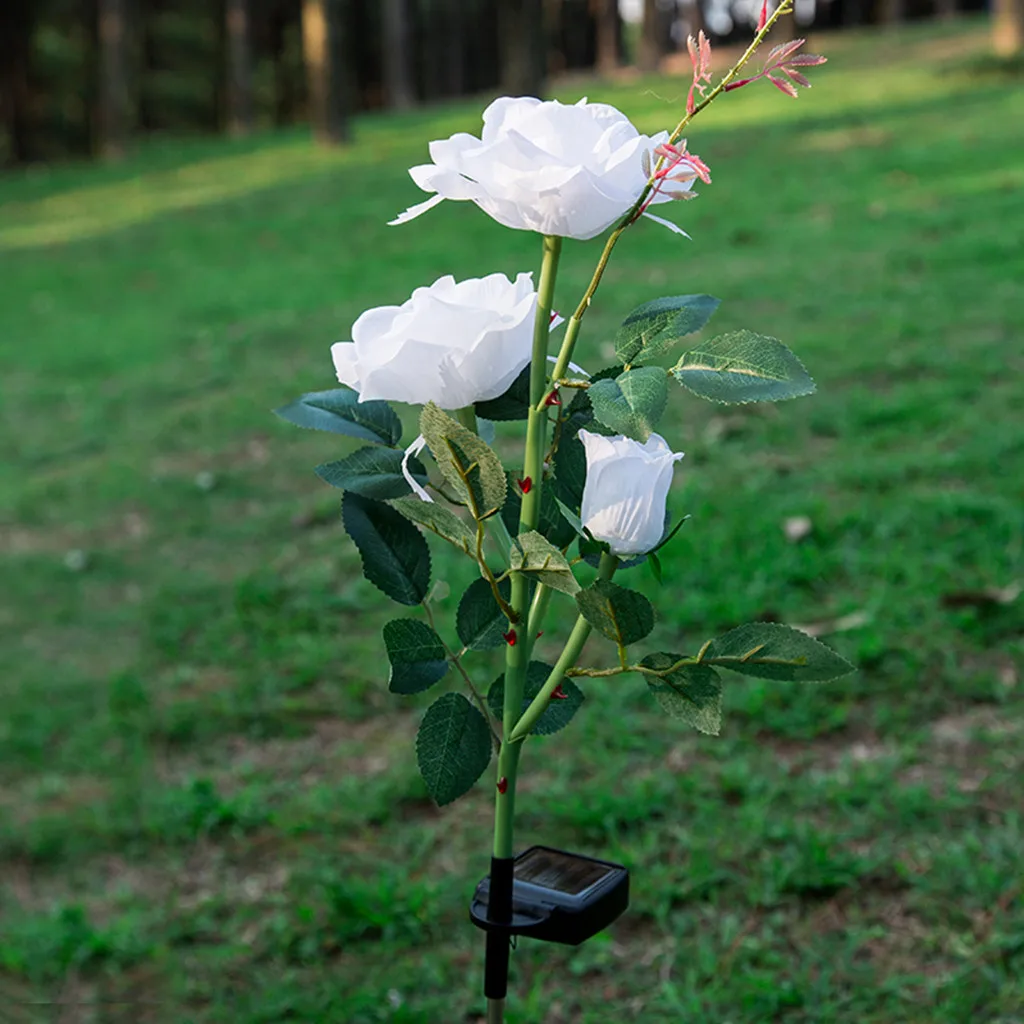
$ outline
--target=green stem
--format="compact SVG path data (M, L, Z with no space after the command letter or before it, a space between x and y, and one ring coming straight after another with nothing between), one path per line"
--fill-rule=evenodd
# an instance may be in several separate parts
M562 239L556 236L544 236L542 262L535 319L530 375L530 411L528 415L523 477L530 480L530 490L523 495L520 523L520 532L536 529L539 519L547 420L546 394L547 376L547 357L550 333L550 316Z
M546 383L550 316L562 240L554 236L545 236L536 310L530 378L531 410L528 418L523 477L531 477L531 488L523 498L520 516L520 532L534 529L538 521L547 410L543 406L539 412L534 406L541 404ZM527 605L529 598L528 581L522 573L514 572L511 577L510 605L518 621L517 641L507 646L503 711L503 730L506 741L522 708L523 692L529 658ZM513 824L516 784L521 745L503 742L498 761L498 786L496 790L493 854L499 859L513 856Z
M592 627L583 616L579 616L561 654L556 662L542 688L524 712L510 733L506 731L506 738L505 748L518 748L549 704L551 695L562 681L566 671L576 663L589 636ZM606 552L602 554L599 570L599 579L610 580L618 564L618 557Z
M543 584L538 584L536 589L527 620L527 631L528 659L532 653L538 633L547 611L553 591L547 586Z
M565 377L583 318L601 281L613 250L621 234L638 219L644 203L654 185L653 171L652 176L635 202L619 222L607 240L589 285L567 325L566 330L551 378L554 382ZM792 0L783 0L769 18L764 27L756 36L739 60L725 75L712 91L696 105L693 112L685 115L673 131L669 141L673 143L677 142L692 119L718 97L737 76L740 71L754 54L778 19L792 10ZM659 158L655 171L663 164L663 158ZM531 401L536 408L538 402L531 393Z

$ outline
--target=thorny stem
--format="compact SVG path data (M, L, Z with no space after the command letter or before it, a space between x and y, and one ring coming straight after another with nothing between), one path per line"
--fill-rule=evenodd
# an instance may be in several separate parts
M644 205L654 186L656 175L662 164L662 157L652 170L649 180L638 198L612 232L607 240L589 285L567 325L562 344L550 380L557 381L565 376L579 332L582 319L585 314L600 283L614 247L622 233L637 220ZM674 144L695 116L704 109L723 92L753 55L778 19L791 11L793 0L782 0L736 64L729 70L715 88L695 107L693 112L685 115L673 131L669 141ZM537 404L531 393L531 400Z
M673 131L669 141L674 144L679 139L691 120L721 94L736 77L745 65L749 61L774 25L779 19L792 11L794 0L783 0L770 16L763 27L756 35L740 59L725 75L710 93L697 104L692 112L685 115Z
M503 710L504 741L498 759L498 780L506 781L496 789L493 854L497 858L511 858L513 850L513 825L516 784L521 744L509 744L507 740L520 711L529 657L527 604L529 599L529 585L524 573L513 572L511 576L511 605L509 619L523 635L507 645ZM519 533L536 528L539 518L547 410L543 404L550 328L550 316L562 239L554 236L545 236L539 281L530 376L531 409L528 416L524 460L524 478L531 478L531 489L522 498Z
M506 732L507 740L506 745L520 746L548 705L552 694L579 657L592 629L590 623L581 615L577 619L573 629L558 659L541 689L524 712L510 734ZM601 557L599 568L599 579L610 580L618 565L619 558L605 551Z

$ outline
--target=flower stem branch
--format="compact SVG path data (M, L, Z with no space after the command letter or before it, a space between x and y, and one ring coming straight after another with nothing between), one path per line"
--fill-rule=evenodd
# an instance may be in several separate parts
M524 712L510 733L506 733L508 745L518 745L529 733L550 702L551 696L580 655L592 628L589 622L581 615L577 619L573 629L558 659L541 689ZM606 552L602 554L599 569L599 579L610 580L618 564L618 557Z
M760 46L776 22L782 17L793 11L793 0L783 0L768 18L763 26L755 35L749 46L740 58L724 76L710 93L694 106L693 111L686 114L673 131L669 141L674 144L680 137L692 119L718 97L736 77Z
M535 529L539 519L547 413L541 402L546 383L547 354L550 330L550 317L562 240L554 236L544 236L543 250L535 318L530 380L531 407L527 422L523 479L530 478L532 487L523 496L520 517L520 532ZM495 858L510 858L513 851L513 825L516 785L521 744L509 744L508 737L521 709L529 656L529 643L508 642L506 653L503 717L504 740L498 758L498 784L496 788L493 852ZM522 572L512 572L509 622L527 620L529 593L528 581Z
M530 370L530 410L528 415L525 447L523 479L531 481L529 491L523 494L520 521L520 533L535 529L539 520L543 470L543 455L546 445L547 409L545 405L547 373L547 358L550 330L550 321L558 263L563 240L556 236L544 236L542 264L540 275Z
M589 285L567 325L562 344L551 377L555 382L566 376L582 320L600 283L612 252L621 234L638 219L656 183L656 177L664 158L659 158L658 164L653 168L651 176L643 191L612 232L607 240ZM718 84L691 112L686 114L673 131L669 140L670 144L676 143L693 118L704 109L726 89L757 50L772 27L780 18L792 10L793 0L782 0L736 64L729 70ZM531 392L531 400L536 408L537 402Z

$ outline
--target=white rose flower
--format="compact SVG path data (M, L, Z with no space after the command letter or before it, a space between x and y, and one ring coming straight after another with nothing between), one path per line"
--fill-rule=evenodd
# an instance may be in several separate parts
M495 100L484 112L482 138L462 133L429 144L432 163L411 168L409 173L420 189L437 194L399 215L391 224L405 223L446 199L470 200L506 227L583 240L593 238L621 218L637 200L648 181L643 155L668 141L667 131L652 137L642 135L622 113L610 105L588 103L585 98L573 105L527 97ZM650 198L652 203L668 202L672 196L659 191ZM673 185L676 193L689 191L692 179Z
M667 496L672 479L674 463L683 457L683 453L673 453L661 435L653 434L643 444L621 435L609 437L580 430L579 435L586 451L587 476L582 499L581 521L596 540L607 542L612 553L619 556L643 554L655 547L663 535Z
M513 283L503 274L498 273L457 283L450 274L416 290L403 305L373 308L361 314L352 327L352 341L335 343L331 351L338 379L358 392L360 401L383 399L422 405L431 400L444 409L453 410L502 395L530 361L536 296L530 274L521 272Z

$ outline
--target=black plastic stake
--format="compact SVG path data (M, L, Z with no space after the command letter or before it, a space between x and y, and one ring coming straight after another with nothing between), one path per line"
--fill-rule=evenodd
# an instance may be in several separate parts
M507 996L510 953L511 931L507 928L488 929L486 936L484 995L487 999L500 1000ZM512 921L513 895L514 858L498 858L492 857L487 917L489 922L498 925L510 926Z

